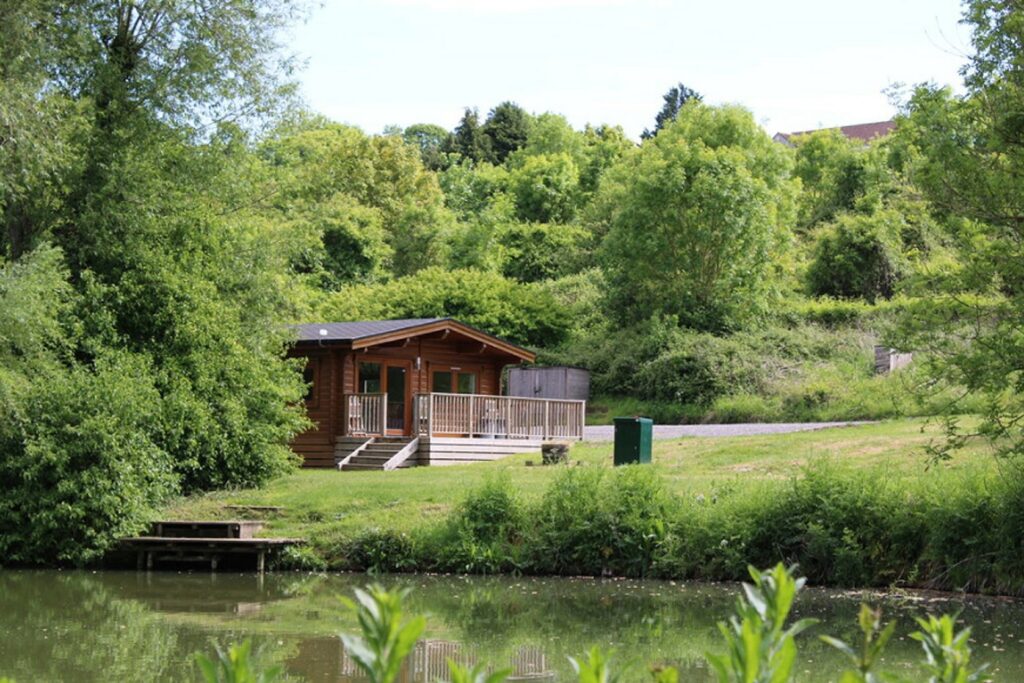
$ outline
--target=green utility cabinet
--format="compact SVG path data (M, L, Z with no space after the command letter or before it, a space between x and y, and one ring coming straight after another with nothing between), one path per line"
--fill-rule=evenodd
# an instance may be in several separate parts
M614 452L613 461L615 466L637 463L650 464L652 456L653 420L642 417L615 417L614 422Z

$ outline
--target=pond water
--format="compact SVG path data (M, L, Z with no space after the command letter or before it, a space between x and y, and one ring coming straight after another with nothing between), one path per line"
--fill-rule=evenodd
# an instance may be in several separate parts
M228 575L110 572L0 571L0 673L20 681L196 681L195 652L213 653L215 645L252 639L259 662L283 664L290 680L345 682L362 680L341 647L338 632L355 632L355 623L336 598L368 582L363 575ZM580 654L594 644L614 651L613 660L626 681L647 681L649 664L671 664L681 669L681 681L710 681L703 652L721 649L715 622L729 614L738 586L619 580L393 576L380 579L383 584L413 587L408 610L428 617L427 632L407 664L402 681L433 681L445 672L446 657L468 662L483 661L515 669L516 680L567 681L571 679L567 656ZM996 681L1024 681L1024 602L1012 600L913 593L899 596L867 596L901 623L886 657L888 669L916 680L919 644L905 636L913 629L913 616L961 609L963 620L973 626L976 660L991 662ZM808 589L797 603L798 614L823 620L800 641L801 681L836 681L842 663L836 653L816 639L824 632L849 639L856 637L855 614L864 594Z

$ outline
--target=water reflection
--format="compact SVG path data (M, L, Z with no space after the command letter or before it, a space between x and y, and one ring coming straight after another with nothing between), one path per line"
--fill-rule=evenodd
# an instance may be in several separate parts
M291 679L337 683L362 681L336 634L357 628L352 617L341 609L336 597L367 582L364 576L154 574L0 571L0 673L22 681L175 681L195 679L194 651L212 652L214 646L252 638L258 660L283 664ZM720 645L715 623L731 610L737 588L733 586L577 579L528 579L445 577L389 577L383 582L414 587L409 610L428 616L428 631L403 671L403 683L433 681L447 672L447 658L469 664L484 662L513 669L516 681L563 681L571 679L567 656L579 654L594 644L615 651L616 668L627 670L626 680L647 680L650 664L670 664L681 669L683 681L710 681L702 655ZM919 645L904 635L914 628L912 617L926 612L963 609L963 618L974 627L977 659L992 662L997 681L1024 681L1024 607L1019 601L982 598L963 600L915 594L885 599L884 610L901 624L887 656L887 668L908 675L914 675ZM815 632L855 638L855 614L861 595L811 590L797 605L798 616L814 616L824 622ZM834 652L809 635L801 643L803 681L833 680L842 663Z

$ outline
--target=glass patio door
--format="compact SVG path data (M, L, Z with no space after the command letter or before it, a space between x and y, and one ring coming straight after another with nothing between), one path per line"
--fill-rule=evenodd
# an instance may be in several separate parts
M406 435L410 426L411 392L410 376L411 372L411 362L372 358L359 360L357 367L357 391L361 394L383 394L383 427L386 434L393 435ZM380 412L375 412L374 425L381 425Z
M408 379L409 373L407 367L400 365L388 365L386 369L386 424L388 433L406 434L406 423Z

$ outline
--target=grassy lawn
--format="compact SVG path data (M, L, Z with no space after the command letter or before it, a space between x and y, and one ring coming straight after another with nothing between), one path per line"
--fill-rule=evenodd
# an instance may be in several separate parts
M276 481L264 489L216 493L179 500L164 512L164 518L202 519L239 517L238 512L225 508L230 504L283 506L283 513L269 520L267 534L309 538L314 548L328 555L341 541L366 528L377 527L407 530L443 518L469 491L497 472L505 472L524 499L541 495L559 467L526 466L527 460L539 461L539 456L515 456L497 462L447 467L427 467L389 472L339 472L331 470L305 470ZM783 485L806 466L826 461L850 467L876 470L883 476L926 474L925 446L940 435L938 428L919 420L902 420L877 424L789 434L719 438L688 438L654 441L654 468L661 473L669 489L682 494L709 493L723 487ZM612 444L576 444L570 455L585 467L611 467ZM985 445L978 442L941 467L951 469L995 467Z

